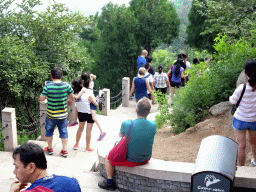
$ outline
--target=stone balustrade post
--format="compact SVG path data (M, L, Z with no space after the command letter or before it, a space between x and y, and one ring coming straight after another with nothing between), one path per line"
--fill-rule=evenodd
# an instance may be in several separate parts
M102 100L103 105L102 108L102 115L103 115L107 116L110 112L110 89L105 89L101 90L103 91L103 96L104 96Z
M122 80L122 91L123 89L122 94L122 106L124 107L128 107L129 105L129 99L130 79L129 77L124 77Z
M75 98L70 106L68 106L68 118L69 124L72 123L78 122L77 121L77 113L76 115L77 111L76 113L75 102Z
M15 108L7 108L7 107L2 110L2 127L4 128L3 131L3 138L7 138L6 137L8 138L4 140L4 150L7 151L12 151L18 146L17 137L16 117Z
M47 110L47 101L43 102L40 102L40 106L39 107L40 111L40 115L41 119L40 117L41 134L41 139L39 140L43 141L47 141L46 140L45 132L46 134L45 125L45 121Z

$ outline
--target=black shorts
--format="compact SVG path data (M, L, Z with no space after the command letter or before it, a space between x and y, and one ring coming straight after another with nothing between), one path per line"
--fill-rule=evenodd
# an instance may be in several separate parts
M177 83L179 82L175 82L171 81L170 84L171 87L175 87L179 88L179 87L181 84L181 82Z
M160 92L162 92L164 94L168 93L167 92L167 87L163 88L155 88L156 91L160 90Z
M78 116L79 122L86 122L87 121L89 123L94 123L93 118L92 120L92 115L91 114L78 112Z

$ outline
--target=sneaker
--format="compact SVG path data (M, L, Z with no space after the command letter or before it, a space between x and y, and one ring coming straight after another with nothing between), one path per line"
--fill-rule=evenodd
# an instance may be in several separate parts
M90 148L85 148L87 149L85 150L90 152L94 150Z
M78 122L74 122L76 123L72 123L67 126L70 127L74 126L78 124Z
M53 155L53 149L51 148L50 150L47 146L44 150L48 155Z
M117 188L116 184L113 182L113 183L109 185L109 183L108 185L106 180L99 182L98 185L100 188L105 189L112 191L116 190Z
M79 146L78 145L74 145L73 149L76 150L78 150Z
M254 162L254 158L253 160L252 158L251 163L254 167L256 167L256 163Z
M60 153L61 156L65 157L69 156L68 155L67 149L66 151L61 150Z
M100 137L96 140L99 141L100 141L105 137L106 133L105 131L104 133L100 135Z

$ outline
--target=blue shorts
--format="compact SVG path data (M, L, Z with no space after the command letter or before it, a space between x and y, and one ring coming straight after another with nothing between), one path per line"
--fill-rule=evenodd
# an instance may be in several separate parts
M97 107L92 103L90 103L90 109L93 110L97 110Z
M256 131L256 122L245 122L237 119L233 117L233 121L232 126L235 130L240 131L247 130L252 131Z
M45 135L46 137L50 137L54 135L53 134L55 126L57 126L59 131L60 137L60 138L64 139L68 138L68 132L67 130L68 122L67 118L63 119L51 119L47 116L46 115L45 124L46 133Z

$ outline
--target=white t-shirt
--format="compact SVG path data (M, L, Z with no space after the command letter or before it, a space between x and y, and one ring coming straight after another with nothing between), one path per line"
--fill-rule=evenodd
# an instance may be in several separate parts
M145 73L145 78L149 80L149 83L153 83L154 82L154 80L152 75L153 75L147 72ZM150 92L147 90L148 95ZM147 76L148 76L148 77ZM146 77L147 77L147 78Z
M234 115L235 118L242 121L247 122L256 122L256 89L253 93L252 91L252 87L247 83L245 92L237 109ZM243 89L244 84L240 84L236 89L233 94L229 99L230 103L235 104L236 104L239 99Z
M186 61L186 66L187 68L191 68L191 65L189 61Z
M78 112L91 114L90 105L89 97L92 93L89 89L83 88L82 91L84 91L84 92L81 97L77 100L76 101L76 105Z

